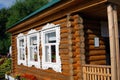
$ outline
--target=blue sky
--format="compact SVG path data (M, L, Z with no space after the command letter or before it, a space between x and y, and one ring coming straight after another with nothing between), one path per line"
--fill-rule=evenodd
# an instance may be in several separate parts
M0 0L0 9L3 8L8 8L15 3L16 0Z

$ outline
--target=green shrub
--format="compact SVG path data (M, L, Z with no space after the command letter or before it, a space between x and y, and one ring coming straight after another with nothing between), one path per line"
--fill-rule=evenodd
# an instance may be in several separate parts
M6 72L10 71L11 69L11 60L9 59L5 59L4 63L1 65L0 66L0 78L4 78Z
M4 62L4 58L1 58L0 60L0 64L1 66Z

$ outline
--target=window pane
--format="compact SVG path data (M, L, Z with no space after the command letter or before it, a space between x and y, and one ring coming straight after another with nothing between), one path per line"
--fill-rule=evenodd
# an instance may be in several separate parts
M24 47L24 39L21 39L19 43L19 45L20 47Z
M20 47L20 55L19 53L20 57L20 60L22 60L22 54L21 56L22 50Z
M52 62L56 62L56 49L55 45L51 45L51 58Z
M34 36L30 37L30 60L33 61L37 61L38 60L37 51L37 36Z
M30 47L30 60L33 61L34 61L34 57L33 52L34 48L32 47Z
M34 56L34 61L37 61L38 60L37 51L37 46L35 46L34 49L34 54L33 52Z
M55 43L56 41L56 32L52 32L50 33L46 33L45 36L45 43Z
M20 55L20 60L24 60L25 59L24 50L23 48L20 48L20 52L19 57Z
M50 61L49 52L49 46L45 46L45 61L48 62Z
M35 37L30 37L30 45L37 45L37 36L33 36Z

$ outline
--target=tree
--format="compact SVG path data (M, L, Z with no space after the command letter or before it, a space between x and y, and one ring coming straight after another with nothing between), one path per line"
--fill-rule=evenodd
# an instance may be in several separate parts
M6 54L8 52L10 44L10 39L9 34L5 32L6 30L6 26L5 28L6 24L7 20L8 22L7 17L9 16L8 11L8 10L4 8L0 10L0 53L2 54Z
M47 0L16 0L15 6L14 4L9 10L10 16L8 19L7 26L6 24L7 28L9 28L18 21L25 17L26 16L33 12L37 9L41 7L47 3L49 1Z
M11 8L7 9L4 8L0 10L0 54L6 54L8 52L9 48L9 47L11 44L10 38L10 34L6 33L6 29L10 28L11 26L11 25L15 24L15 23L31 13L37 9L41 7L47 3L49 1L45 0L16 0L16 2Z

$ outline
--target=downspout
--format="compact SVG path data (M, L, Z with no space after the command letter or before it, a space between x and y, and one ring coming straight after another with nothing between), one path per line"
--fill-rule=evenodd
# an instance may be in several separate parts
M118 29L119 31L118 26L117 12L117 6L115 5L113 5L113 12L114 22L115 34L116 48L116 54L117 68L117 74L118 80L120 80L120 60L119 62L120 58L119 60L120 55L118 54L120 54L119 51L120 47L119 49L119 33Z
M116 45L115 40L115 31L114 26L115 28L114 23L113 10L113 8L111 4L108 4L107 9L108 16L108 20L109 34L110 48L110 55L111 59L110 57L111 61L111 72L112 78L110 79L115 80L117 80L117 68L116 63L117 65L116 60L116 47L115 43Z

